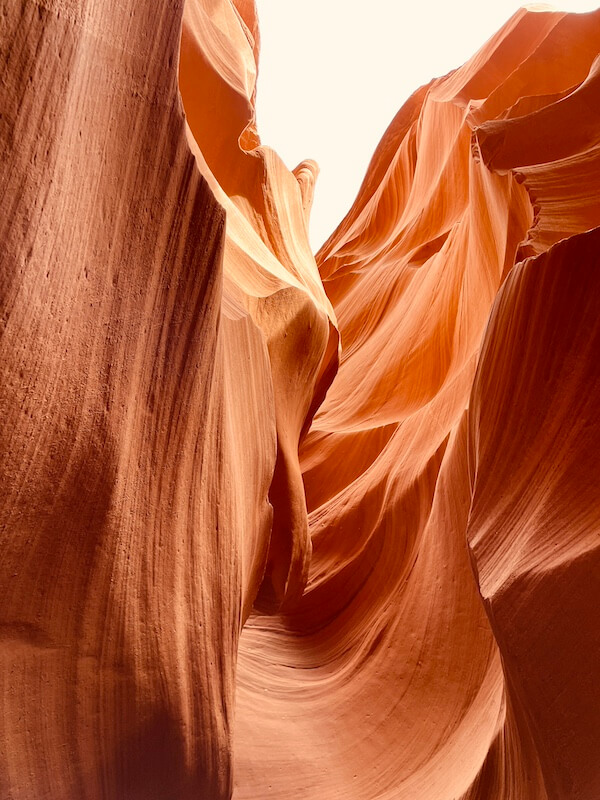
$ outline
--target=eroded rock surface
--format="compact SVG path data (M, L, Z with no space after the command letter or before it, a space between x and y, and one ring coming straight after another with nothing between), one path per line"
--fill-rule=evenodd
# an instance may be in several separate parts
M571 800L600 797L599 582L600 312L600 15L520 10L465 66L415 91L385 132L352 209L314 259L306 237L317 166L306 160L292 172L260 141L253 117L260 34L252 0L12 2L2 2L1 169L0 544L0 797L12 800L264 800Z

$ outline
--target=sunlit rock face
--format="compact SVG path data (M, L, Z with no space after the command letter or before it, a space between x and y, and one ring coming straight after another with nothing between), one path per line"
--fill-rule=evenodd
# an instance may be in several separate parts
M259 139L253 116L260 34L252 0L5 2L2 12L1 154L0 533L0 799L5 800L314 800L594 800L600 796L600 623L600 202L600 14L519 11L465 66L415 91L386 131L349 213L314 259L306 236L317 166L306 160L292 172Z

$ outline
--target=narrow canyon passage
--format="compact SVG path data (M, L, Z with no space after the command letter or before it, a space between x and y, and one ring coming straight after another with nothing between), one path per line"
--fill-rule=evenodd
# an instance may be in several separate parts
M0 129L2 184L0 448L0 800L486 800L593 800L600 796L599 581L600 485L600 15L521 9L462 67L417 89L397 113L374 154L353 206L315 257L308 242L308 225L318 165L307 159L292 171L261 140L254 116L261 33L253 0L0 2L4 64Z

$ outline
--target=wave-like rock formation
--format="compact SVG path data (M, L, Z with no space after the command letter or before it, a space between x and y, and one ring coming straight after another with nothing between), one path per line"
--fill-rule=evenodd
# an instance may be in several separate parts
M600 15L521 10L464 66L416 91L387 128L350 212L314 259L306 238L317 165L306 160L292 172L258 139L254 108L260 32L253 0L1 0L0 171L1 175L0 544L0 799L8 800L246 800L594 800L600 796L600 502Z

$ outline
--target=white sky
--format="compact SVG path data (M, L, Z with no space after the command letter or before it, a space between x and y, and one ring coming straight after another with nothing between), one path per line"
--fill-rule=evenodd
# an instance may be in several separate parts
M316 251L345 215L355 197L375 147L395 113L416 88L462 64L523 4L506 0L409 0L257 0L262 43L257 94L257 123L262 142L274 148L290 169L306 158L315 158L320 167L311 219L310 239ZM586 11L596 9L599 0L564 0L556 6L569 11Z

